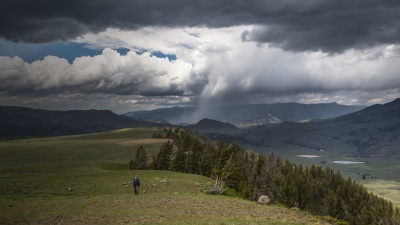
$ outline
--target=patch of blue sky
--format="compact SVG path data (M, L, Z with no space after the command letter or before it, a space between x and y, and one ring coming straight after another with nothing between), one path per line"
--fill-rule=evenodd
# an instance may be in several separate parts
M11 42L0 38L0 56L5 56L14 57L18 56L26 62L31 63L37 60L43 60L47 56L51 55L66 59L71 64L76 58L84 56L90 56L101 55L103 49L99 49L93 48L82 43L70 42L59 42L38 44L20 43ZM160 58L168 58L169 61L173 61L177 59L176 55L172 54L165 54L158 51L154 51L150 53L152 56ZM121 55L125 55L131 50L126 48L119 48L115 50ZM140 55L148 50L143 49L135 52Z
M123 48L118 48L120 49L115 49L119 54L123 56L126 55L127 55L127 54L130 50L131 49Z
M168 58L169 61L173 61L177 59L176 55L174 54L165 54L159 51L151 51L151 56L153 56L159 58ZM141 55L146 52L150 52L148 50L144 49L140 49L135 51L137 53L135 54Z
M165 54L161 52L157 51L153 51L152 53L151 51L151 55L156 57L159 58L168 58L169 61L173 61L177 59L176 55L172 54Z
M101 54L102 50L95 50L86 48L83 44L71 42L66 43L62 42L47 43L41 44L17 43L12 42L4 40L0 40L0 56L6 56L13 57L18 56L26 62L30 63L37 60L41 60L45 57L50 55L59 57L60 58L64 58L68 60L71 64L75 58L83 56L92 56L96 55Z
M94 49L87 46L85 44L72 42L59 42L40 44L16 43L0 39L0 56L6 56L13 57L18 56L26 62L31 63L37 60L41 60L45 57L50 55L55 56L66 59L71 64L76 58L84 56L93 56L102 54L102 49ZM118 53L122 55L126 55L130 50L125 48L121 48L119 49L115 49Z

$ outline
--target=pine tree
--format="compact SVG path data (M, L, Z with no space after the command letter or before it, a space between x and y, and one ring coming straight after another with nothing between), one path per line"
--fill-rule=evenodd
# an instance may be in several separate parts
M139 146L139 147L136 152L135 159L133 163L133 169L147 169L147 160L148 162L146 151L143 147L144 146Z
M161 170L167 170L170 168L171 164L172 157L173 151L173 144L172 142L168 140L167 142L163 144L160 148L160 150L156 157L156 169Z
M281 169L282 165L282 162L280 158L275 156L272 152L268 157L261 171L261 186L263 190L262 194L268 196L271 200L273 203L278 198L277 194L280 187L279 188L279 183L280 179L282 179Z
M200 170L200 161L202 153L204 147L200 140L197 138L192 138L192 141L190 163L191 167L190 172L194 174L199 174Z
M217 144L217 159L212 171L215 176L215 183L214 187L219 191L223 190L225 186L225 180L223 180L222 175L223 169L226 163L234 152L238 151L238 146L233 144L228 144L221 142Z
M179 172L186 172L185 167L186 158L185 151L180 147L178 147L178 148L175 152L172 162L171 166L171 170Z
M212 167L214 163L215 153L215 149L210 145L206 145L203 150L201 156L199 168L200 172L201 175L209 177L211 176L212 168Z
M238 153L232 153L222 169L221 176L222 180L226 183L227 186L236 190L236 191L240 191L240 190L246 183L246 178L245 174L244 169L242 166L242 164L238 159Z

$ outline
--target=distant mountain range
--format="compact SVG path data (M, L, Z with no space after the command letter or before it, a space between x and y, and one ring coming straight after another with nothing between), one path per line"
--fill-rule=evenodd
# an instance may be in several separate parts
M293 103L288 103L264 105L247 105L216 108L206 111L214 117L203 118L195 124L182 126L204 134L213 140L221 140L255 146L260 146L274 149L302 147L319 151L340 151L349 155L363 157L400 158L400 98L394 101L383 105L375 105L365 108L357 106L345 106L334 103L308 105ZM149 111L133 112L123 115L119 115L107 110L85 110L53 111L10 106L0 106L0 138L17 138L66 135L100 132L129 127L164 126L171 126L166 121L176 121L193 118L198 109L176 107ZM125 115L136 116L134 118ZM240 125L241 129L234 125Z
M135 118L151 121L167 121L173 124L188 123L194 123L199 120L205 118L222 121L233 124L238 127L248 127L257 125L274 124L286 121L293 122L314 119L335 117L358 111L364 108L363 106L356 106L340 105L336 103L312 104L286 103L276 103L274 104L253 104L233 106L223 107L211 107L206 109L190 107L179 107L165 108L147 111L141 111L129 112L123 115Z
M285 122L278 124L267 126L256 126L243 130L239 133L230 131L220 132L221 130L215 132L203 131L210 139L219 140L234 141L240 144L250 144L254 146L259 146L268 147L274 149L300 147L312 149L319 151L332 151L345 153L349 155L359 157L400 158L400 98L394 101L383 105L374 105L353 113L327 120L315 120L308 122Z
M119 115L107 110L81 110L59 111L53 111L11 106L0 106L0 138L14 138L48 136L53 136L79 134L100 132L113 130L121 128L132 127L139 127L160 125L154 123Z

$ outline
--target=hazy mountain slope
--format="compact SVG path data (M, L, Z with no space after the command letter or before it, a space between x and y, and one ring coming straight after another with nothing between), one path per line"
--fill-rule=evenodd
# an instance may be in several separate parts
M159 120L164 120L174 124L177 124L183 122L188 122L185 120L191 120L191 118L196 109L197 108L187 107L174 107L170 108L163 108L152 110L145 111L147 110L128 112L123 115L125 115L134 118L146 120L150 121Z
M400 146L400 99L397 99L389 103L382 105L374 105L358 112L353 113L328 122L326 124L335 124L339 126L349 127L353 130L347 134L351 137L348 143L357 146L357 152L361 155L371 157L400 157L400 149L397 147Z
M259 126L248 130L241 136L254 145L275 148L282 148L282 146L293 146L304 147L319 150L336 151L359 156L370 157L389 157L400 158L400 136L400 99L394 101L383 105L375 105L364 109L358 112L352 113L335 119L319 122L299 123L291 122L287 122L271 126Z
M225 122L231 123L237 126L262 125L272 123L277 123L283 121L298 121L316 118L321 118L336 117L357 111L365 107L357 106L352 106L340 105L335 103L321 104L278 103L277 103L275 104L254 104L223 107L210 107L206 109L176 107L159 109L148 111L129 112L124 114L131 117L148 120L159 119L164 119L174 124L183 123L193 123L203 118L208 118Z
M379 104L368 107L364 109L335 119L329 122L334 123L362 124L365 123L365 124L372 123L372 124L376 122L379 125L385 124L388 125L393 125L393 123L399 122L400 116L400 98L393 101L383 105Z
M0 137L19 137L42 136L52 136L76 134L99 132L128 127L149 126L153 125L153 123L142 121L125 116L120 116L108 110L82 110L60 111L53 111L37 109L33 109L24 107L4 106L0 106L0 125L2 128L0 131Z
M340 105L336 103L311 104L289 103L278 103L274 104L260 104L246 105L226 107L222 108L216 115L217 119L221 119L225 118L226 120L234 122L241 121L245 119L267 117L265 116L271 115L283 121L299 121L308 119L319 118L323 118L334 117L357 111L363 108L359 106L352 106Z

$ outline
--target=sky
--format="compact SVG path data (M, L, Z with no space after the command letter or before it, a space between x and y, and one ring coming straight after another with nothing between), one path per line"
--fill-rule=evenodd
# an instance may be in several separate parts
M85 109L108 109L117 113L177 106L191 106L205 108L212 106L284 102L297 102L306 104L335 102L348 105L369 105L386 103L400 97L400 0L335 0L204 0L200 1L178 0L56 0L1 0L0 8L0 105L9 105L56 110Z

